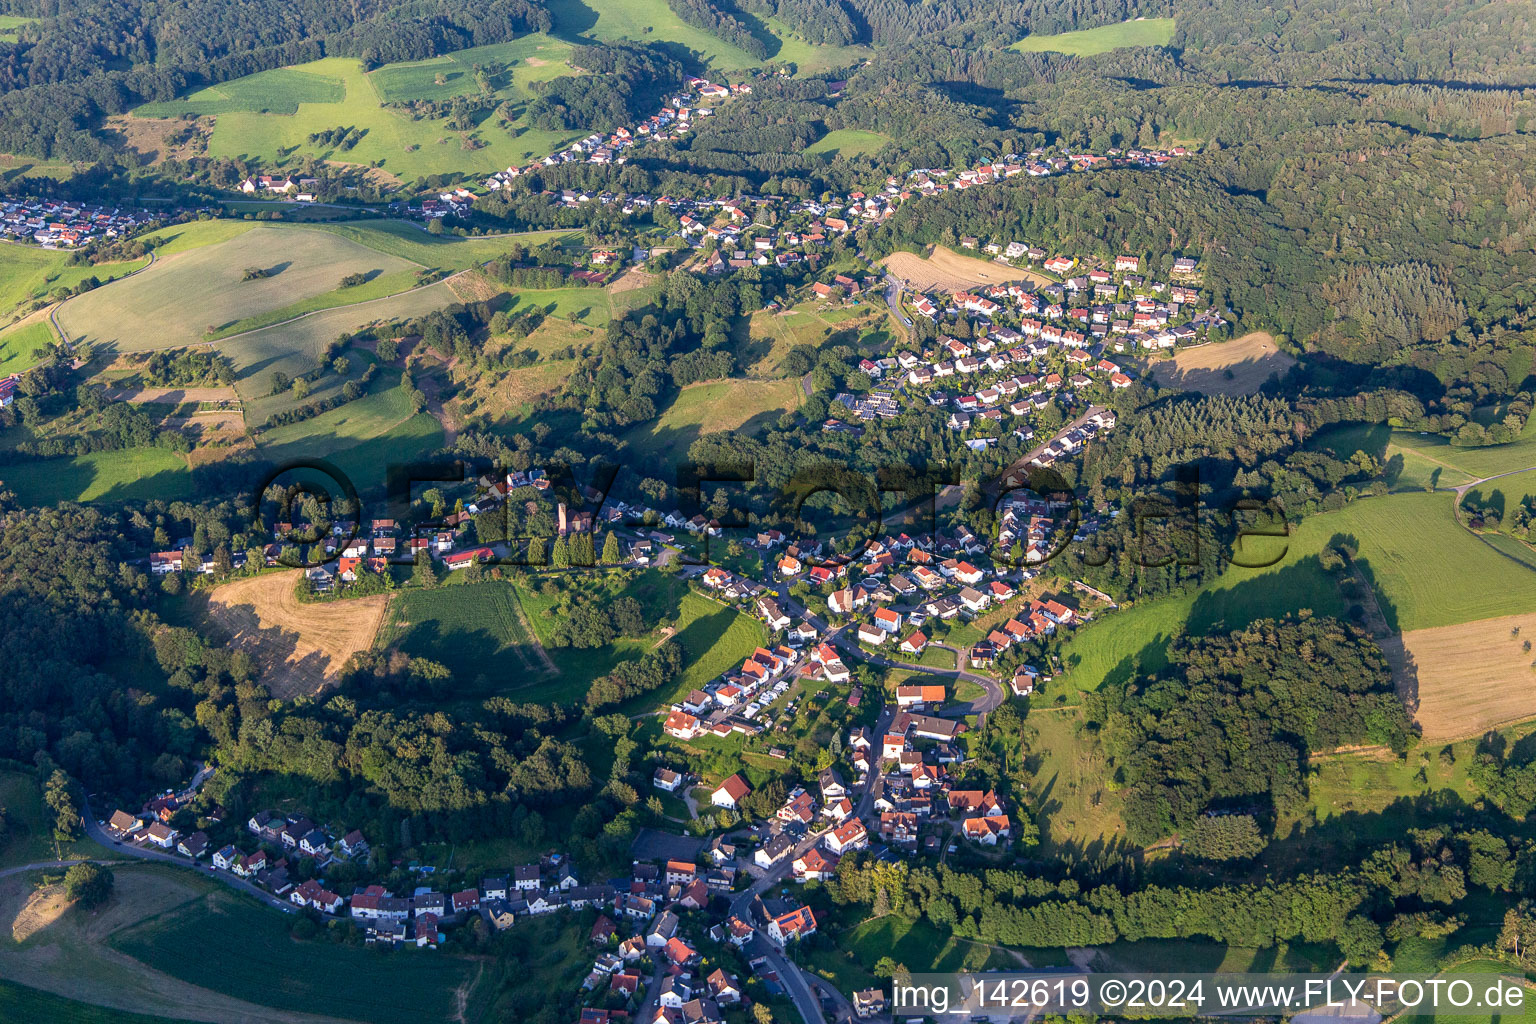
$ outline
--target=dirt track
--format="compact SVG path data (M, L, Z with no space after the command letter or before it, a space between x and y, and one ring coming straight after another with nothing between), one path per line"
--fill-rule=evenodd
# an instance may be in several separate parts
M921 291L936 289L947 291L966 290L978 286L1025 280L1040 284L1050 283L1050 279L1030 271L1018 269L1002 263L965 256L942 247L935 247L931 256L924 258L909 252L896 252L879 261L892 275L903 280L908 287Z
M389 598L386 594L332 602L300 603L295 592L301 570L267 573L221 585L210 593L205 613L221 631L230 637L232 647L248 651L260 666L262 680L275 696L289 698L303 694L314 694L335 682L337 673L351 655L370 647L384 617Z

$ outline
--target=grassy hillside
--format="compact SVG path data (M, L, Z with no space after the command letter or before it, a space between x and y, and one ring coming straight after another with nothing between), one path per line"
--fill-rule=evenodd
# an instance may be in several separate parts
M1088 56L1120 48L1140 46L1165 46L1171 41L1175 26L1175 18L1147 18L1089 29L1051 35L1032 35L1012 45L1010 49L1026 52L1050 51L1079 56Z
M414 223L390 220L319 225L315 229L330 232L388 255L430 267L455 270L467 269L504 254L514 243L529 246L555 239L578 236L572 232L556 230L523 232L500 235L463 238L451 235L431 235Z
M305 228L262 225L214 243L162 257L140 274L75 298L59 309L58 322L72 339L112 345L127 352L194 345L241 322L282 310L306 299L336 291L345 276L356 274L388 279L402 287L410 287L412 264L332 233ZM250 271L261 271L267 276L245 280Z
M483 67L498 66L506 69L488 80L499 99L525 100L532 96L532 84L574 73L565 62L571 51L570 43L538 33L508 42L472 48L420 61L385 65L368 74L368 79L381 101L387 103L417 100L446 100L459 95L473 95L480 91L474 69L477 64Z
M327 943L320 946L296 942L289 937L290 918L217 886L206 897L168 909L110 937L110 946L158 971L220 993L284 1010L323 1014L381 1024L415 1024L423 1020L440 1020L452 1017L455 989L471 984L472 967L468 961L445 954L380 956L372 950ZM209 950L228 949L237 935L240 955L208 955Z
M1452 446L1438 436L1422 435L1405 432L1394 432L1392 439L1394 445L1415 453L1437 465L1453 468L1477 479L1493 475L1536 468L1536 415L1527 420L1519 439L1507 444L1470 448Z
M420 458L443 444L442 426L428 413L415 413L399 385L399 371L378 371L367 395L314 417L266 431L260 435L262 454L279 464L301 458L323 458L346 473L360 493L376 493L384 488L388 465Z
M48 297L60 289L71 289L92 275L104 282L123 276L145 265L146 260L112 263L93 266L69 266L71 255L65 252L10 242L0 242L0 324L7 323L22 312L22 307L31 302Z
M776 419L781 413L796 408L803 394L799 380L760 380L731 379L693 384L683 388L655 422L639 425L624 436L631 446L644 455L671 460L683 458L692 442L704 433L728 430L751 429L755 421Z
M279 370L291 378L314 368L321 350L340 335L373 323L418 317L458 301L449 281L445 281L385 298L321 311L295 321L281 324L218 343L217 349L231 359L237 373L236 388L245 404L246 421L254 426L263 423L272 413L291 408L296 402L290 393L272 394L271 374ZM345 381L334 374L326 374L311 391L308 400L326 397L341 388ZM350 378L362 373L364 362L353 358Z
M512 43L470 51L469 64L479 60L511 61L511 68L493 83L495 96L512 104L515 120L502 124L491 111L470 131L450 131L445 120L413 120L407 113L386 108L385 103L421 99L440 99L477 86L462 60L439 58L434 62L388 65L366 74L356 59L331 58L236 79L179 99L137 108L136 117L171 117L186 113L214 114L217 120L208 147L209 156L254 159L274 168L296 168L304 156L357 165L373 164L402 182L433 174L481 174L545 155L577 135L534 129L523 120L522 108L531 97L530 83L571 71L564 63L570 44L541 36L530 36ZM342 126L363 130L362 138L348 151L308 140L310 136ZM445 85L434 84L440 72Z
M856 129L837 129L829 132L804 150L807 155L854 156L873 154L892 140L888 137L878 132Z
M1453 521L1451 495L1420 492L1362 499L1341 510L1305 518L1286 543L1286 554L1276 565L1263 569L1230 568L1215 583L1193 594L1145 602L1111 614L1078 632L1064 647L1071 684L1086 689L1126 679L1138 661L1145 672L1162 668L1167 640L1180 629L1200 634L1220 623L1235 629L1255 619L1310 609L1317 614L1341 615L1349 610L1333 578L1322 570L1317 556L1324 548L1346 543L1357 550L1356 562L1373 586L1389 625L1395 630L1413 630L1512 614L1536 607L1536 572L1489 547Z
M191 476L184 456L159 448L141 448L27 462L0 467L0 485L16 494L18 501L26 505L47 506L63 501L106 502L185 499L192 495Z
M106 1008L72 1000L37 989L0 981L0 1019L11 1021L45 1021L51 1024L169 1024L173 1019Z
M475 693L517 689L508 682L535 683L550 674L550 666L527 625L513 584L503 581L487 581L482 583L442 587L434 590L406 590L394 597L380 641L385 646L394 645L409 655L437 660L450 669L461 686L468 687L483 676L486 685L475 688Z
M0 332L0 376L6 376L28 369L38 361L32 354L34 350L47 347L57 342L57 335L46 320L35 319L28 322L19 324Z

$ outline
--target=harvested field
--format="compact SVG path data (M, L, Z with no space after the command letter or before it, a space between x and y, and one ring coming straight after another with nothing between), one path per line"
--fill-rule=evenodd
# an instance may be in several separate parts
M948 291L964 290L978 286L1025 280L1038 284L1050 284L1050 279L1037 273L1012 267L1006 264L962 255L946 248L936 246L930 256L925 258L909 252L896 252L879 261L887 270L915 290L922 291L937 289Z
M301 570L265 573L219 586L210 593L205 612L214 625L229 636L231 645L249 652L260 668L262 682L277 696L285 698L316 693L335 681L337 672L351 655L370 647L382 621L388 602L388 595L307 604L299 602L295 590Z
M1271 374L1284 374L1296 361L1278 349L1272 336L1264 332L1254 332L1231 341L1209 343L1182 350L1171 359L1158 363L1151 372L1160 385L1211 394L1238 396L1255 394Z
M40 887L34 890L13 919L11 929L13 940L18 943L24 942L33 935L51 926L63 915L70 905L63 884Z
M637 267L629 270L622 274L606 286L609 293L614 295L650 287L657 284L661 281L661 276L647 272Z
M1418 708L1416 716L1426 740L1441 741L1476 736L1492 728L1536 717L1536 654L1527 648L1528 640L1536 641L1536 613L1525 613L1403 633L1403 664L1409 689L1417 688Z
M107 388L107 397L112 400L133 403L169 403L180 404L188 402L239 402L234 387L127 387L127 388Z

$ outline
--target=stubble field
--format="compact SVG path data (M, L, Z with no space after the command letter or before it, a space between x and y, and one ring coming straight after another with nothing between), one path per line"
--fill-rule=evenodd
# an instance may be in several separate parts
M1284 374L1296 361L1279 350L1272 336L1264 332L1254 332L1230 341L1209 343L1181 350L1172 359L1159 362L1151 371L1160 385L1198 391L1208 395L1242 396L1255 394L1272 374Z
M1049 279L1037 273L996 262L962 255L943 247L935 247L931 255L925 258L910 252L896 252L879 261L888 271L905 282L910 288L920 291L932 289L955 291L1025 279L1037 284L1049 284Z
M387 595L309 604L301 603L294 592L301 570L266 573L224 584L212 590L207 599L205 613L217 630L229 636L231 647L249 652L261 670L261 679L275 695L286 698L316 693L335 681L337 672L352 654L369 648L381 624L389 600Z

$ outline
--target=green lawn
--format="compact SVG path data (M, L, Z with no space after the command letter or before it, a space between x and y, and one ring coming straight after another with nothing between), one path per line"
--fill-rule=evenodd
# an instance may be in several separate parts
M215 340L270 326L310 313L387 297L417 286L416 271L403 269L389 273L377 273L363 284L334 290L305 298L295 302L232 322L208 337Z
M1300 525L1284 565L1294 565L1339 539L1353 539L1358 546L1357 562L1377 590L1390 627L1404 631L1459 623L1527 611L1536 606L1536 574L1495 552L1453 521L1450 494L1407 493L1357 501L1342 510L1306 518Z
M1417 454L1428 460L1465 473L1475 479L1497 474L1528 469L1536 467L1536 415L1527 420L1519 438L1508 444L1469 448L1453 446L1437 435L1425 435L1404 431L1393 431L1391 441L1394 446Z
M107 502L186 499L192 495L191 475L184 457L161 448L140 448L24 462L0 467L0 485L16 494L18 501L28 506L50 506L62 501Z
M1076 56L1088 56L1120 48L1142 46L1165 46L1171 41L1175 27L1175 18L1145 18L1089 29L1050 35L1031 35L1013 44L1010 49L1025 52L1053 51Z
M1492 509L1500 515L1500 528L1505 528L1510 513L1536 494L1536 469L1507 476L1473 487L1467 493L1464 499L1465 506L1469 509Z
M134 111L137 116L155 118L179 117L188 114L200 116L230 114L236 111L292 115L298 112L300 104L334 104L342 102L346 94L346 87L340 78L288 68L277 68L212 86L175 100L147 104Z
M549 289L526 289L513 291L513 302L508 312L520 312L534 308L542 309L549 315L586 324L598 328L606 327L612 316L612 307L607 291L600 287L581 286Z
M57 289L74 287L92 275L103 281L109 281L141 267L145 261L137 261L78 267L69 266L70 253L11 242L0 242L0 321L15 316L26 303L49 297Z
M883 134L871 131L856 129L836 129L829 132L804 150L807 155L825 154L835 157L839 156L847 157L873 154L892 140Z
M36 20L35 18L11 15L0 15L0 42L15 42L18 37L17 29Z
M682 389L654 422L638 425L623 438L640 453L670 463L683 457L692 443L702 434L721 431L751 431L761 423L776 421L781 414L798 406L802 393L799 381L786 379L767 381L735 379L690 384Z
M372 324L412 319L459 301L449 282L445 281L381 299L323 310L294 321L273 326L219 343L217 349L230 359L236 373L236 388L245 404L246 422L259 426L274 412L285 410L298 403L288 391L274 396L271 386L272 373L279 370L292 378L315 369L321 351L339 336ZM343 380L330 372L318 381L306 401L328 397L342 387ZM351 356L353 376L362 371L365 360Z
M883 957L888 956L914 973L1023 969L1016 960L985 945L945 934L925 920L913 921L894 915L860 922L844 930L836 930L836 922L827 922L834 941L827 946L813 950L809 955L809 966L817 974L833 981L844 993L881 983L872 973L872 968Z
M532 94L531 84L575 73L566 63L572 48L567 42L536 33L512 41L471 48L420 61L385 65L368 74L368 80L382 101L387 103L420 100L444 101L460 95L469 96L477 94L480 88L474 70L476 65L486 68L499 67L500 73L489 76L488 83L500 99L528 99Z
M288 936L292 919L221 888L202 899L182 904L111 936L109 945L145 964L194 985L266 1006L384 1024L415 1024L423 1020L446 1020L453 1014L455 988L468 984L475 970L470 962L440 951L402 950L387 952L329 943L298 943ZM211 951L239 948L239 955L210 955Z
M1536 576L1456 524L1452 517L1452 494L1407 492L1358 500L1342 510L1306 517L1285 544L1286 552L1275 565L1260 569L1229 568L1218 580L1197 593L1143 602L1107 615L1077 632L1063 647L1069 670L1068 682L1081 689L1095 689L1106 680L1125 681L1137 660L1147 673L1163 667L1167 639L1182 627L1196 635L1222 624L1232 630L1255 620L1309 609L1318 614L1343 615L1348 609L1332 578L1322 571L1316 555L1327 547L1346 542L1357 548L1357 563L1374 587L1390 627L1404 631L1518 613L1536 606Z
M677 632L675 639L684 650L685 664L683 674L670 692L661 694L659 701L653 697L651 704L666 704L707 683L728 669L738 665L767 639L766 631L759 620L701 595L690 592L682 597L675 625Z
M0 868L50 860L60 855L62 859L98 853L100 848L87 841L56 845L52 837L53 823L52 813L43 802L41 782L37 776L29 772L0 770L0 808L4 808L8 829L8 839L0 848ZM0 1011L6 1004L0 995ZM11 1019L0 1012L1 1020Z
M146 236L146 240L155 242L154 249L157 259L227 241L256 228L259 224L250 221L210 218L172 226Z

